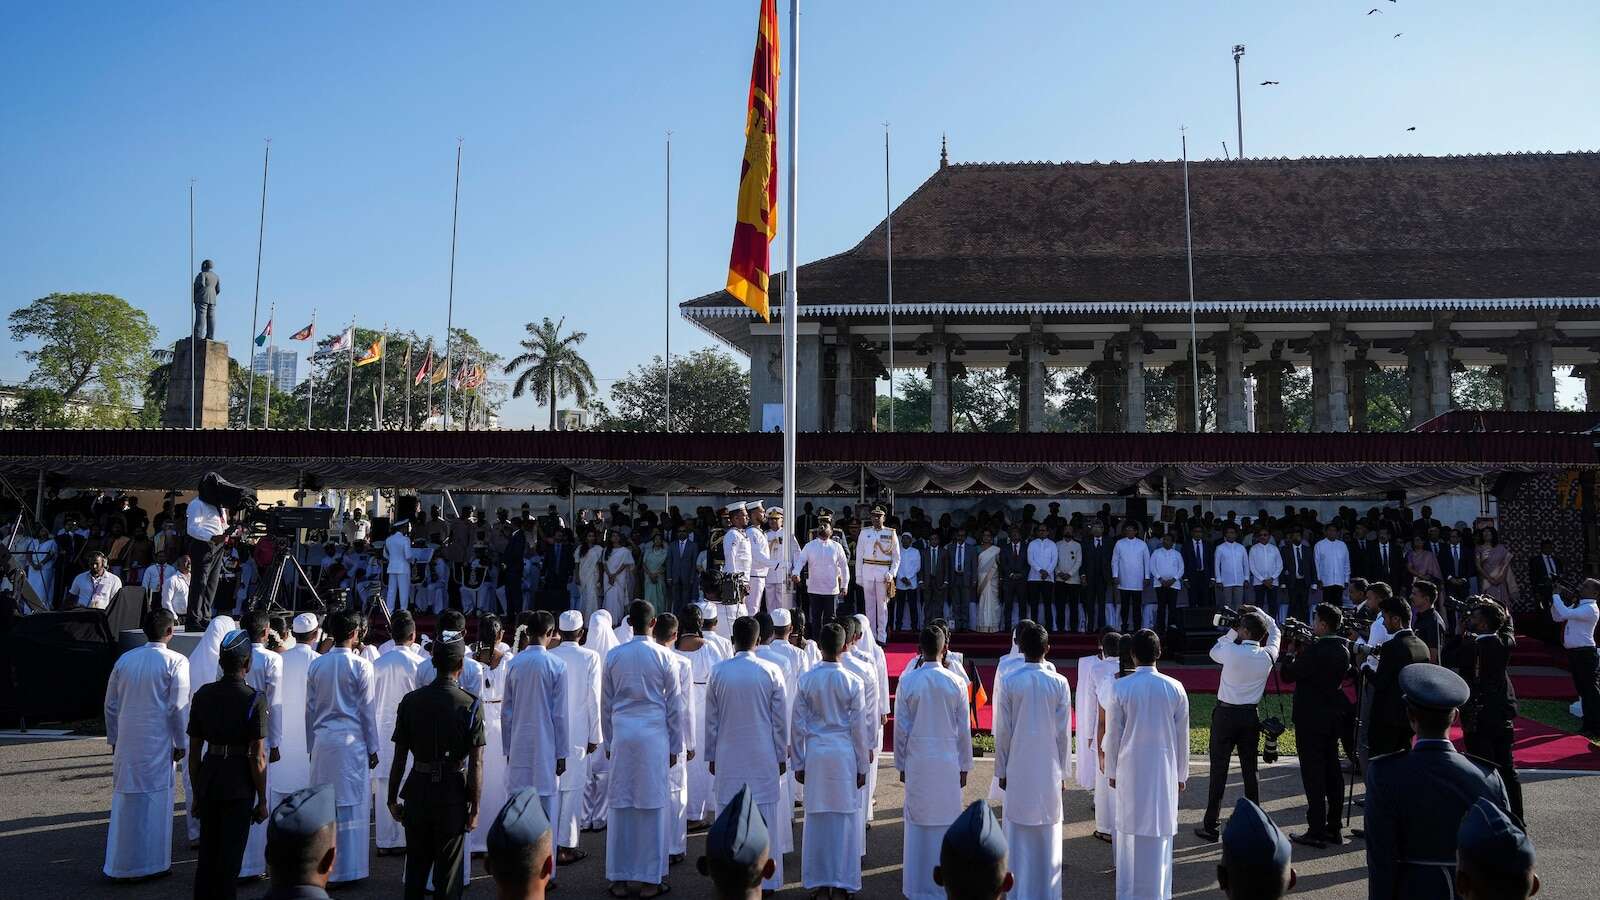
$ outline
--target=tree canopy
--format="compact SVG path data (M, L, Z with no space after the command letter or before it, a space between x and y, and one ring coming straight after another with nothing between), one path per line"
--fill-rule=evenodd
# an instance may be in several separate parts
M688 354L674 356L671 371L672 431L709 432L745 431L748 426L750 383L748 369L728 354L715 348L704 348ZM666 421L666 366L662 356L656 356L612 384L609 392L610 403L596 398L590 405L599 428L640 431L660 431Z
M525 328L528 336L520 341L523 352L505 364L503 373L516 376L511 395L516 398L529 391L534 400L549 407L549 428L554 431L556 423L556 407L561 397L572 395L578 408L586 406L596 391L596 382L588 364L577 351L587 336L586 332L573 331L562 336L561 329L565 319L555 323L545 316L540 323L526 323Z
M97 293L51 293L10 314L8 320L13 340L37 345L21 354L33 367L28 386L54 392L66 413L73 405L93 408L102 424L119 425L133 421L132 403L139 395L150 365L156 332L145 313L116 295Z

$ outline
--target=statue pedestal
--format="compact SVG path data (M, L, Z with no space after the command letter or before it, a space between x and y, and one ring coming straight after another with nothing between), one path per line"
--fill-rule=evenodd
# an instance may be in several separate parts
M223 342L202 340L194 348L192 338L184 338L175 343L166 407L162 419L163 428L228 428L229 400L229 357L227 345ZM191 414L191 364L193 368L192 419Z

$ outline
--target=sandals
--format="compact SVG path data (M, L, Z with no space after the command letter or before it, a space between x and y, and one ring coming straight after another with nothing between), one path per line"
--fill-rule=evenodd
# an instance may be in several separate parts
M557 864L563 866L572 865L587 858L587 852L576 848L562 848L567 850L571 854L565 859L557 858Z
M639 893L640 900L652 900L655 898L663 896L671 892L671 886L664 882L656 886L656 892L651 894Z
M608 895L619 900L626 900L630 895L625 883L621 882L613 882L608 886L607 891Z

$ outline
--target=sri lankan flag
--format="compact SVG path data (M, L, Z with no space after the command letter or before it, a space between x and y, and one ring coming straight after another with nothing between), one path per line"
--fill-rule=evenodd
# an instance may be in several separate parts
M742 160L736 219L726 291L770 322L768 288L771 269L770 244L777 231L776 115L779 74L779 38L776 0L762 0L747 107L744 156Z

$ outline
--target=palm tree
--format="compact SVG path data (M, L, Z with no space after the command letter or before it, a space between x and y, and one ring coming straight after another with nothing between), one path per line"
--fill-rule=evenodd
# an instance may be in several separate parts
M537 325L530 322L525 325L528 337L520 342L525 351L508 362L504 368L505 374L510 375L522 370L513 387L512 397L517 398L530 388L534 400L549 405L549 428L554 431L556 425L556 408L558 397L571 394L580 406L585 405L596 390L595 380L588 364L577 352L577 348L587 337L586 332L572 332L563 337L560 332L565 318L553 323L547 316Z

